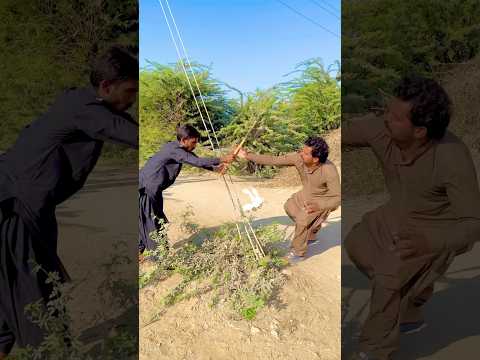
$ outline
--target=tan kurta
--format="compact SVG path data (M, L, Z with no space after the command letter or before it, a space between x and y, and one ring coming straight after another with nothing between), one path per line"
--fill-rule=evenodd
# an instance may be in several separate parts
M354 227L345 240L346 249L354 263L374 281L370 314L366 322L361 340L363 349L374 353L380 359L386 359L398 346L398 324L402 321L400 312L408 312L408 306L423 294L430 293L434 281L445 272L455 255L470 249L480 237L480 194L475 170L471 155L465 144L449 131L442 140L431 142L421 149L408 161L404 161L400 150L392 140L381 117L368 116L353 121L342 129L342 144L357 146L370 146L381 164L390 198L387 203L364 216L361 223ZM428 251L408 260L401 260L389 249L394 242L393 234L401 233L424 234Z
M327 218L329 213L337 208L340 204L340 198L341 194L339 177L338 172L334 164L329 161L314 168L309 168L305 166L299 153L291 153L283 156L274 156L254 154L249 154L248 159L259 164L277 166L295 166L300 176L303 187L300 191L292 195L285 205L285 209L287 213L296 223L296 228L294 237L292 244L293 251L300 256L304 256L307 250L308 240L312 239L314 235L320 228L322 222ZM312 202L317 204L320 209L320 211L309 214L304 210L306 202Z

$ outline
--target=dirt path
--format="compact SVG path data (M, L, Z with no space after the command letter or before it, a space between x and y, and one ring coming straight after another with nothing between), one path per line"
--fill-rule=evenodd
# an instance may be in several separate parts
M73 197L57 208L57 219L59 227L58 249L60 257L73 280L74 288L69 308L74 322L73 330L80 335L83 343L90 345L96 345L99 339L107 337L114 327L121 324L137 329L137 307L126 307L121 309L109 298L103 298L100 292L102 282L109 278L109 268L104 265L112 264L115 255L122 256L120 264L124 264L125 256L137 264L138 214L138 166L126 168L99 166L94 170L83 189ZM138 284L138 266L126 265L111 266L115 279L121 278L128 284Z
M278 306L264 309L253 322L232 320L222 308L209 309L207 295L179 303L165 312L159 321L140 329L140 360L172 359L213 360L323 359L327 360L340 359L340 210L336 210L329 218L319 235L320 244L310 247L307 260L286 270L288 280L278 297ZM194 210L194 221L205 227L215 227L234 218L232 206L222 181L215 177L181 177L165 194L165 211L172 224L169 230L169 237L174 242L182 241L182 233L179 228L180 218L189 204ZM254 226L277 221L286 231L288 238L292 234L293 224L284 213L283 204L298 188L273 188L264 183L260 186L255 182L237 179L236 187L244 204L248 199L240 190L249 186L255 186L266 202L255 214ZM147 322L160 300L178 280L174 278L141 290L141 326Z

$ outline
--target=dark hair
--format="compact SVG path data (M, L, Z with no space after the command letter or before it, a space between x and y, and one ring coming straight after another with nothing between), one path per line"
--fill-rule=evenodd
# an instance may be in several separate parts
M321 164L325 163L328 157L329 153L329 149L328 145L323 138L319 137L309 137L305 142L304 144L309 147L312 147L312 156L318 158Z
M138 79L138 60L124 48L117 46L113 46L104 53L98 57L94 63L90 76L90 83L97 89L100 83L102 80L114 81L119 81L133 79Z
M427 136L432 139L441 139L444 135L450 121L451 113L451 104L448 95L442 87L436 81L418 76L411 76L403 78L394 90L394 95L404 101L408 102L412 105L410 119L414 126L424 126L427 130Z
M200 133L193 126L186 124L187 125L182 125L178 124L176 130L176 136L178 141L181 141L182 139L189 138L194 138L199 139L200 137Z

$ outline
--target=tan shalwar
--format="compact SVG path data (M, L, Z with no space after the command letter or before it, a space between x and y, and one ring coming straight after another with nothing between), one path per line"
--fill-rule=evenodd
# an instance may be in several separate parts
M403 161L400 150L393 141L381 117L367 116L353 121L342 129L342 141L344 145L361 146L370 146L381 164L390 198L387 203L364 215L362 221L354 227L345 239L345 246L350 258L360 270L372 280L372 289L370 311L360 338L360 350L371 354L376 359L387 360L398 347L400 323L419 320L420 308L432 295L434 282L447 270L455 255L471 250L473 243L480 238L480 194L474 165L469 151L464 143L448 131L442 140L431 141L409 161ZM428 249L423 253L403 261L393 253L391 247L394 242L393 234L410 234L411 240L423 241L422 249Z
M335 210L340 204L340 182L338 172L334 164L328 160L324 163L314 168L309 168L305 166L300 153L290 153L283 156L274 156L254 154L248 154L247 159L259 164L277 166L295 166L300 176L303 187L300 191L292 195L290 199L286 202L284 207L286 212L296 225L294 237L291 246L294 253L299 256L305 256L308 245L308 240L313 240L316 233L320 230L322 222L325 221L331 211ZM305 209L305 202L311 202L317 204L321 211L308 214Z

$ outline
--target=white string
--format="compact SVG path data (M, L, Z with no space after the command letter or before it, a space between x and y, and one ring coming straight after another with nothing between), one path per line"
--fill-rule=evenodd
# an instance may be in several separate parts
M196 85L199 92L201 101L202 101L205 112L207 115L208 120L216 141L218 149L220 150L220 146L216 132L214 128L202 94L190 61L190 60L189 56L185 47L174 17L170 7L169 2L168 0L165 0L168 9L171 17L179 39L185 55L188 64Z
M249 228L258 246L257 250L254 245L254 252L264 256L265 255L262 247L257 238L254 230L249 221L242 212L241 205L237 190L235 188L233 180L230 174L228 174L229 179L234 187L234 194L239 205L238 209L235 203L231 189L226 180L224 174L222 177L234 209L238 211L240 218L244 218L244 222L248 223L248 227L245 226L246 233L251 243L252 241L251 236L248 232ZM196 104L198 110L208 137L212 149L215 153L215 147L211 139L209 131L201 110L197 100L184 63L174 35L169 22L168 18L161 0L158 0L162 9L164 16L166 22L180 62ZM218 150L220 152L220 145L207 108L192 66L181 36L175 21L174 16L169 5L168 0L165 0L169 12L182 48L193 78L206 114L217 144ZM237 230L241 239L241 232L237 223Z
M163 11L165 20L167 25L173 42L183 70L187 79L187 81L196 105L205 128L207 131L207 135L213 151L215 151L215 148L211 138L200 107L196 98L196 96L192 86L181 55L175 38L169 22L164 8L161 0L158 0Z

